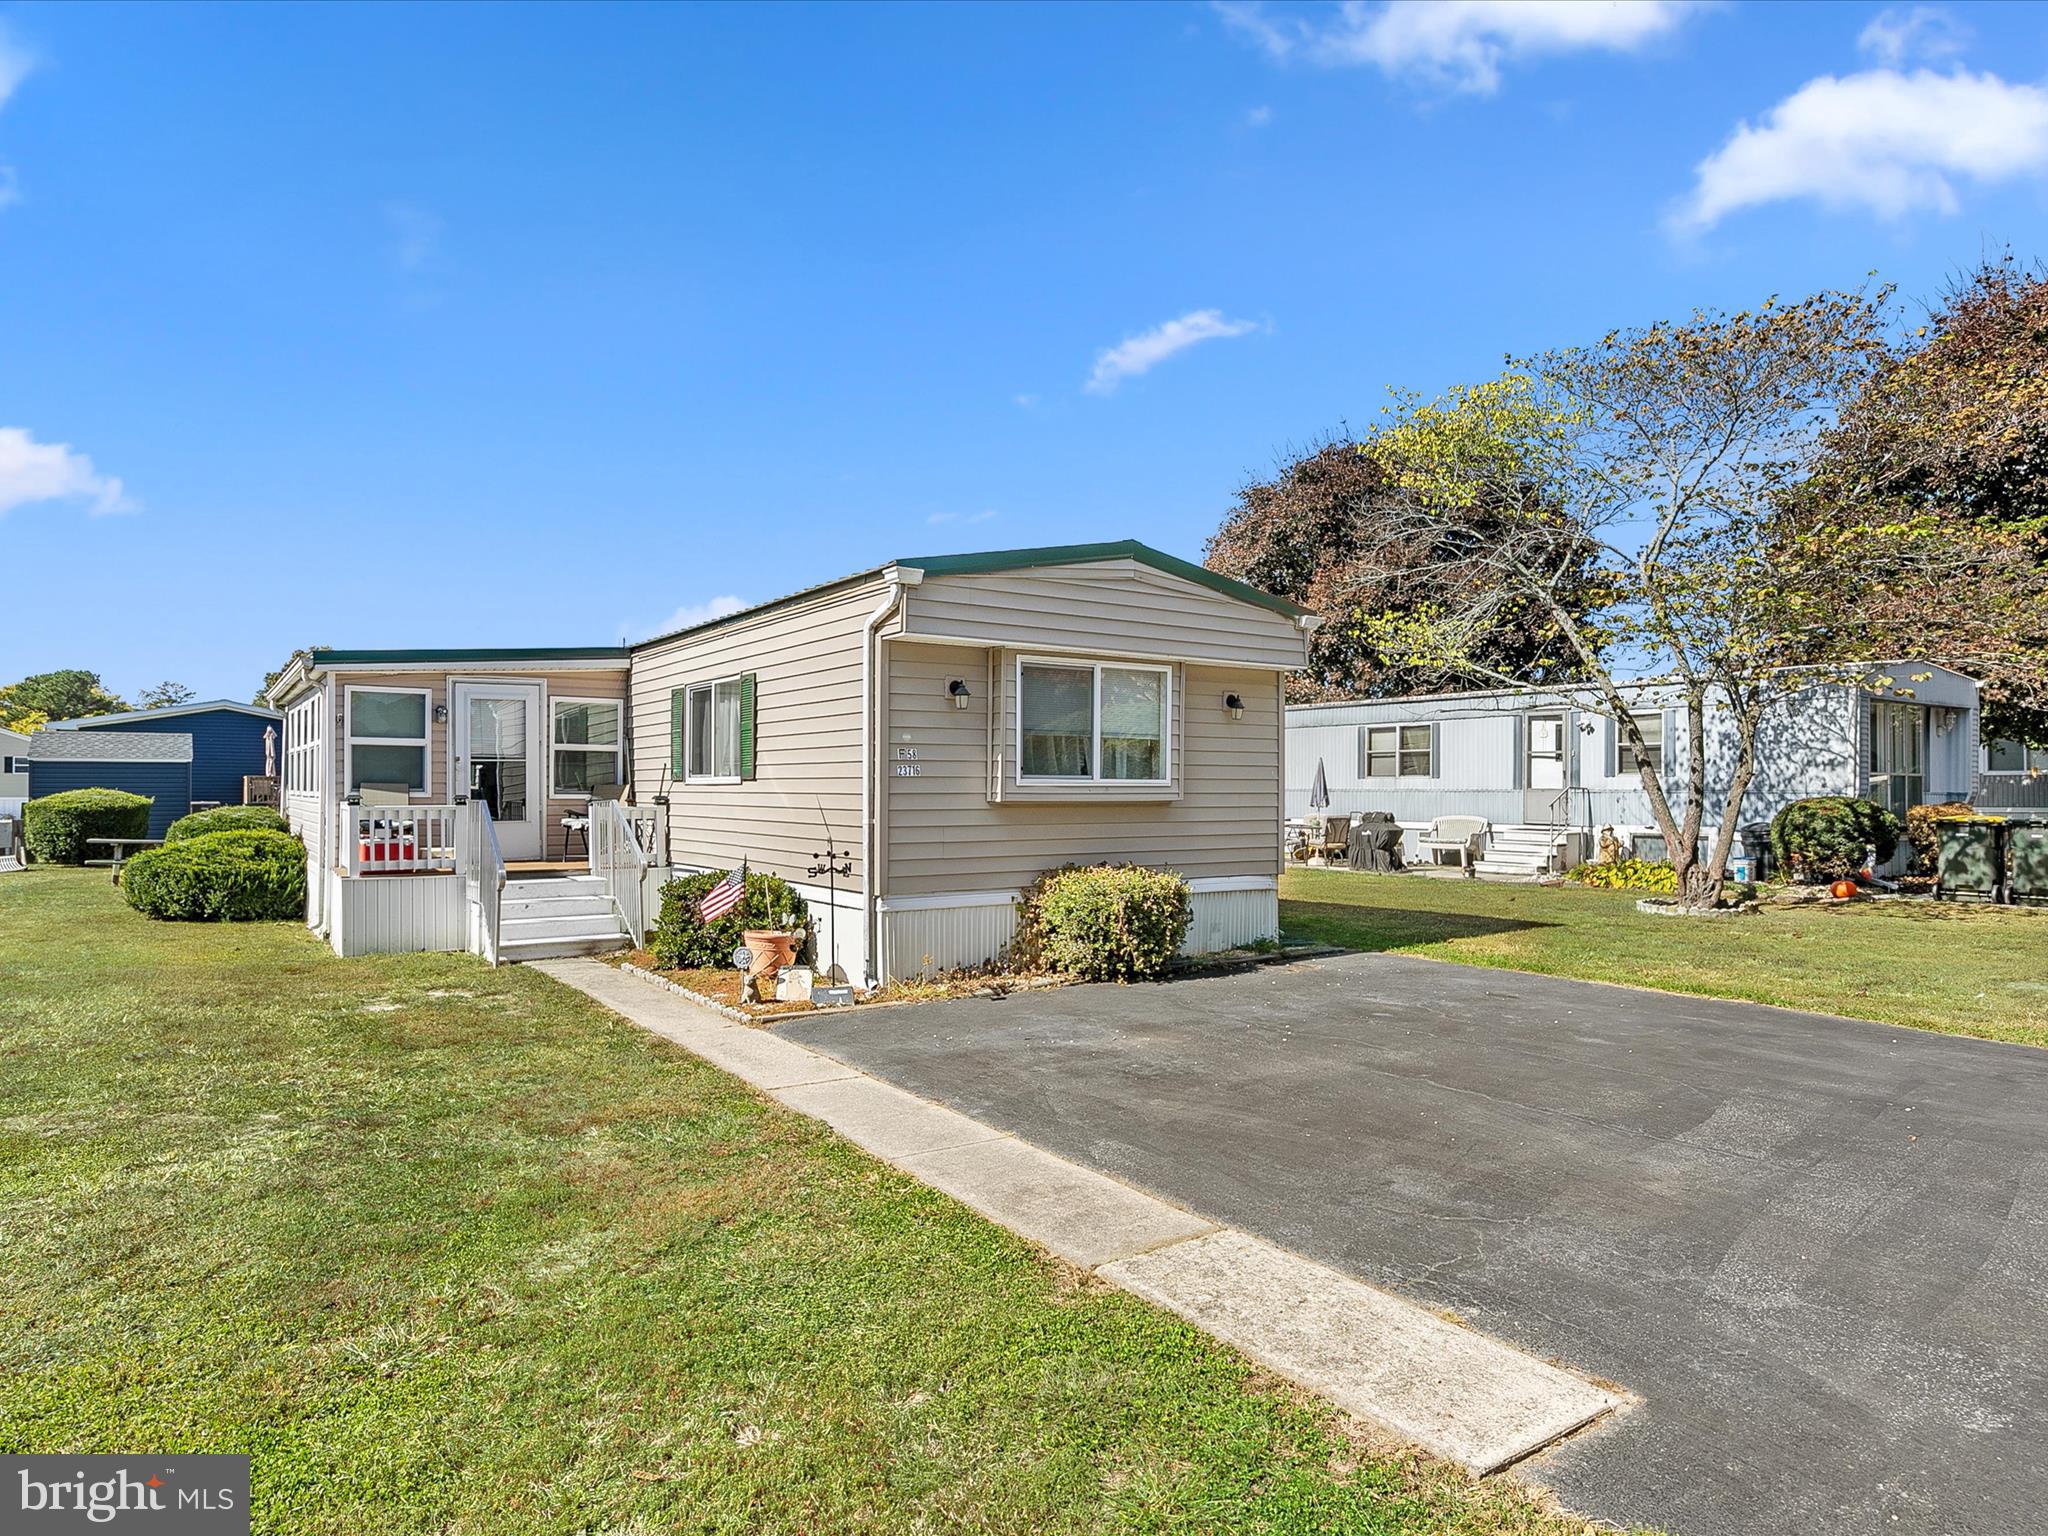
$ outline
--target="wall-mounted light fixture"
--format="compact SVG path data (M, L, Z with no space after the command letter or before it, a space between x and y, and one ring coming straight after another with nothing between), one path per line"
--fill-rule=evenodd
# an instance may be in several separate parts
M1234 692L1226 692L1223 697L1223 704L1233 720L1241 720L1244 712L1244 703L1241 695Z
M956 709L965 710L969 707L971 695L969 687L965 680L956 678L948 682L947 691L953 702Z
M438 724L446 724L449 718L448 706L444 703L438 703L433 706L432 715L434 722Z

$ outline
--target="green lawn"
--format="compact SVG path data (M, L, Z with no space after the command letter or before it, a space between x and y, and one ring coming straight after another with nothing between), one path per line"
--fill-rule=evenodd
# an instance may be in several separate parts
M1359 949L1396 951L1462 962L1762 1002L1987 1038L2048 1046L2048 911L1914 902L1869 902L1764 911L1747 916L1702 921L1637 914L1632 893L1304 869L1282 879L1281 923L1288 934Z
M1274 1531L1552 1533L1578 1530L1515 1490L1347 1442L1334 1420L1162 1313L1061 1270L975 1216L534 972L441 955L339 962L295 925L192 926L149 924L121 906L102 874L30 870L0 880L0 1451L237 1449L252 1454L259 1532L438 1533Z

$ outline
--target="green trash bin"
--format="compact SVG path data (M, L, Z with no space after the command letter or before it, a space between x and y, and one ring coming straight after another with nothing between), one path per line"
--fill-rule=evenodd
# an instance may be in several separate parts
M2006 828L2008 875L2007 899L2013 903L2048 906L2048 818L2008 821Z
M1951 818L1941 821L1936 894L1939 899L1985 902L2000 902L2003 892L2005 823L1996 817Z

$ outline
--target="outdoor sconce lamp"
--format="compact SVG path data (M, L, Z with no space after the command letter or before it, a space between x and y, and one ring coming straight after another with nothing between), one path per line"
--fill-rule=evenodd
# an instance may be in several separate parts
M1223 699L1224 706L1233 720L1241 720L1243 716L1244 706L1243 700L1240 694L1233 692L1227 692Z
M446 724L449 718L448 706L444 703L438 703L433 706L432 715L435 724Z
M957 710L967 710L971 696L968 685L965 680L956 678L948 681L947 690Z

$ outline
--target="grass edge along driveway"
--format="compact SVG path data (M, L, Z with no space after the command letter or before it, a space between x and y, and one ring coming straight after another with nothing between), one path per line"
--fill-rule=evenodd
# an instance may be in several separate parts
M1392 951L1458 962L1754 1002L2037 1046L2048 1045L2048 911L1929 902L1877 901L1781 908L1718 919L1652 917L1634 911L1635 892L1295 869L1281 883L1281 921L1286 933L1352 949Z
M1449 1467L1355 1442L1338 1419L1164 1313L1053 1264L989 1223L536 972L443 955L338 960L297 925L155 925L130 912L98 874L34 870L0 878L0 1245L0 1450L244 1450L254 1458L254 1529L272 1533L443 1532L1220 1531L1556 1536L1585 1529L1510 1483L1474 1484Z

